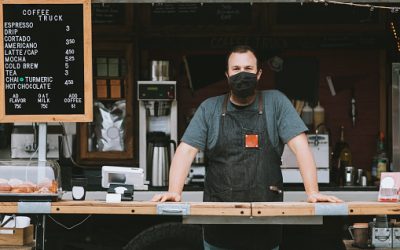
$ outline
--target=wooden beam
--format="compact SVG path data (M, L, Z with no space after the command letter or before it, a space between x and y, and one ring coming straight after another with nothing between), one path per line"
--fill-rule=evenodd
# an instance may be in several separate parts
M209 216L251 216L251 203L239 203L221 202L215 203L217 202L200 202L194 203L190 203L190 215Z
M302 215L311 216L315 214L315 204L311 203L301 202L262 202L258 203L252 203L252 216L256 217L265 216L297 216Z
M295 216L322 216L316 213L316 206L323 207L328 213L321 214L324 215L336 215L335 208L347 209L343 215L376 215L380 214L395 215L400 215L400 203L376 202L356 202L334 203L318 203L296 202L264 202L246 203L220 202L178 202L170 204L186 204L190 205L190 211L188 216L223 216L230 217L235 216L248 217ZM51 202L51 214L86 214L141 215L157 215L157 205L162 203L152 202L142 202L138 201L115 203L107 203L104 201L66 201ZM0 202L0 214L14 213L18 213L18 202ZM334 211L330 214L329 211ZM333 210L328 209L332 207Z

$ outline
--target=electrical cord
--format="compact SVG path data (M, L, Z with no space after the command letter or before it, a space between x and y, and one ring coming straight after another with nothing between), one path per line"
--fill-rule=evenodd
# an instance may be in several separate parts
M36 149L31 155L27 164L27 166L30 166L33 161L31 160L37 155L38 151L38 146ZM25 171L25 180L28 180L28 169L26 166Z
M69 227L58 221L50 215L47 216L55 223L61 227L67 230L71 230L79 226L89 219L92 215L89 215L81 221L72 226Z
M31 155L29 159L28 165L30 165L31 162L33 158L37 155L38 151L38 146L36 149Z
M69 141L68 136L66 132L65 126L63 122L59 122L60 126L61 124L63 137L66 141L66 146L67 152L69 156L68 158L69 158L74 166L82 168L88 167L87 166L81 165L75 162L74 158L73 160L71 149L70 146L71 145L72 147L72 143L70 144ZM49 214L49 218L55 223L61 227L67 230L71 230L79 226L89 219L92 215L89 215L81 221L74 225L69 227L65 225L58 221L50 215ZM62 141L61 146L60 154L61 153L62 153L64 149L64 144Z
M63 122L59 122L60 126L61 124L62 130L63 138L65 138L66 142L67 154L68 152L69 157L68 157L71 161L74 166L82 168L87 168L90 166L81 165L79 164L73 159L72 154L70 147L70 145L72 146L72 142L71 145L69 142L68 136L66 132L65 126ZM64 143L61 143L61 148L60 152L63 152L64 148Z

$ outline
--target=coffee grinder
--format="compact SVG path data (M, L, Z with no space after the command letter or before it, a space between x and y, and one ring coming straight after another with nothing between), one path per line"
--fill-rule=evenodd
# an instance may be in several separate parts
M139 166L144 172L144 176L151 186L168 186L168 181L169 169L172 157L175 152L177 137L177 112L176 89L176 81L138 81L137 87L137 91L139 106Z

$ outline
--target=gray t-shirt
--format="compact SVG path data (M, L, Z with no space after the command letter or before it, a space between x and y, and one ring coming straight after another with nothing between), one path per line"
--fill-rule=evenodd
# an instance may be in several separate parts
M307 131L307 128L286 96L277 90L262 91L263 101L267 124L267 131L272 144L279 155L283 153L283 147L289 140L303 132ZM225 95L212 97L202 102L192 119L183 136L181 141L201 150L212 149L216 144L218 138L220 118L221 118L223 102ZM258 110L258 96L255 101L244 109ZM238 108L229 101L227 110L230 111Z

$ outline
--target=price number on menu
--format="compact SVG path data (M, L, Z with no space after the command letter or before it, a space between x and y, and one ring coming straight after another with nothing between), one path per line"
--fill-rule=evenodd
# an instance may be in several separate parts
M68 77L70 73L70 63L75 61L75 51L74 47L75 43L75 39L73 38L68 37L69 34L71 30L71 26L67 25L65 27L65 32L66 30L67 37L65 41L66 48L65 53L64 73L65 76ZM65 85L71 85L73 84L73 80L69 79L68 78L65 82Z

